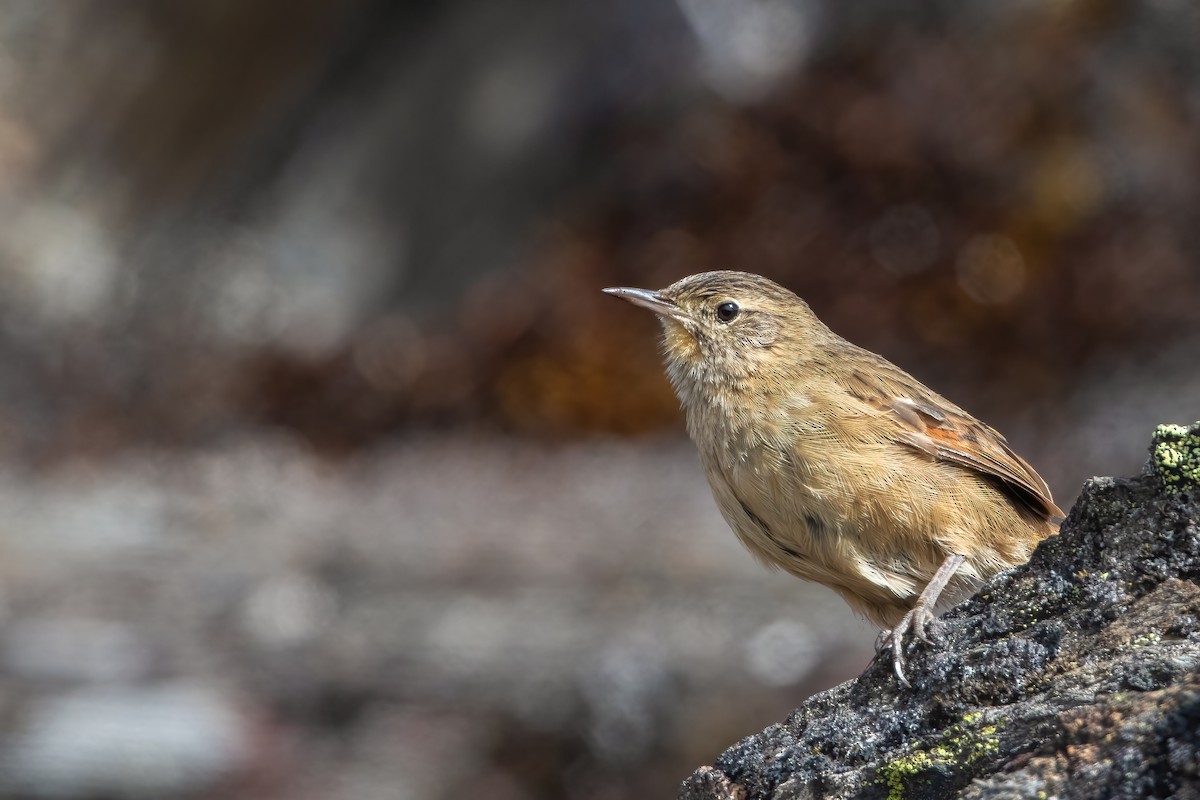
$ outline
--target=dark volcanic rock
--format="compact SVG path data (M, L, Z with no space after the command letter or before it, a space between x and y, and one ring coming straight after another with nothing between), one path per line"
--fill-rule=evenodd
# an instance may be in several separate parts
M1180 444L1200 438L1200 423L1190 428L1160 426L1145 475L1133 479L1091 479L1057 535L1042 543L1028 564L992 579L974 598L943 616L936 645L913 643L908 671L914 689L898 686L886 659L874 663L860 678L813 697L782 722L744 740L683 782L680 800L830 798L1200 798L1200 527L1200 489L1178 462L1200 456Z

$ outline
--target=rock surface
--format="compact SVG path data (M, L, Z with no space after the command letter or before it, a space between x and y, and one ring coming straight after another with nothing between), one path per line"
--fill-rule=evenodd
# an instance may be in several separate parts
M1200 798L1200 489L1179 462L1200 455L1178 445L1200 435L1199 422L1190 429L1163 425L1156 434L1150 465L1142 476L1128 479L1097 478L1089 481L1058 535L1042 543L1028 564L994 578L974 598L943 616L935 644L912 644L908 674L915 688L899 687L884 659L875 663L859 678L811 698L785 720L741 741L683 783L680 800L798 800L802 798Z

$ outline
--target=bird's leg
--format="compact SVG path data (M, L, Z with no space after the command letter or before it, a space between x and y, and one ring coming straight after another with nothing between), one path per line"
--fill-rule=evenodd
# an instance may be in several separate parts
M907 687L911 686L904 674L904 659L903 648L905 635L910 632L918 638L927 642L926 627L933 619L932 611L945 588L966 558L961 554L955 554L948 557L939 567L920 595L912 608L891 631L885 632L882 642L884 646L890 644L892 650L894 671L901 684Z

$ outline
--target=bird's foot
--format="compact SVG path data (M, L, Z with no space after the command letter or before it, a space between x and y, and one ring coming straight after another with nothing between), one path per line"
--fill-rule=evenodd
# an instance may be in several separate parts
M960 554L951 554L939 567L918 598L914 606L891 631L884 631L877 647L877 657L882 654L884 648L890 646L892 653L894 671L900 683L906 687L912 687L904 673L905 662L904 653L905 636L910 633L916 638L929 644L928 626L935 619L931 609L935 607L941 593L964 561L966 556Z
M924 603L918 602L901 620L893 629L881 632L876 648L877 657L882 655L884 651L890 648L892 656L893 670L899 682L906 687L912 687L905 674L905 657L904 653L905 637L909 635L927 643L931 642L928 633L928 627L934 620L934 616Z

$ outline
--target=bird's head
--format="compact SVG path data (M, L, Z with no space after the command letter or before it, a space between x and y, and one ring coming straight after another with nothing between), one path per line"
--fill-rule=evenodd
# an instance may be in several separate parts
M795 364L815 340L829 332L797 295L764 277L737 271L714 271L689 276L660 291L612 287L603 291L656 312L664 328L663 344L669 377L686 404L696 389L724 385L734 387L753 376L775 374L781 364Z

